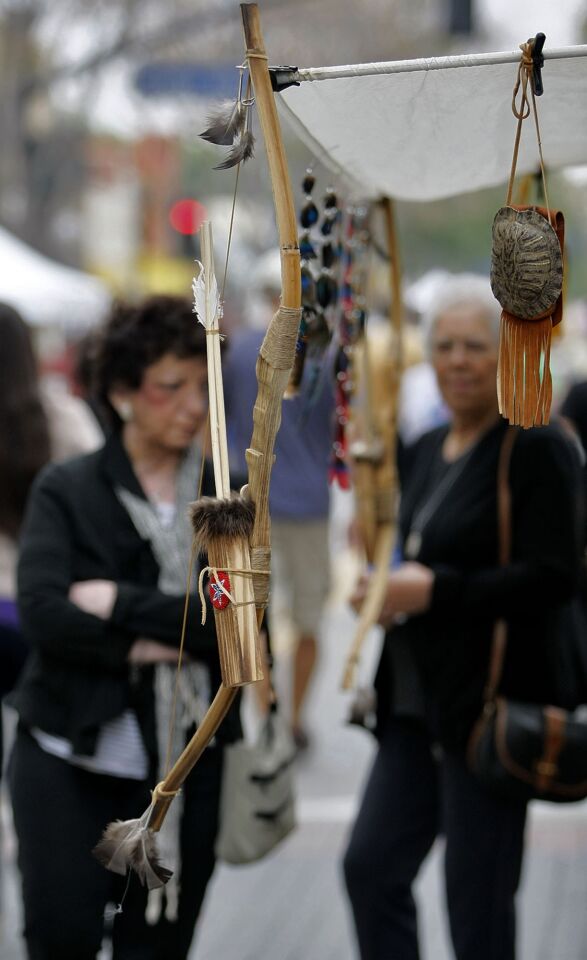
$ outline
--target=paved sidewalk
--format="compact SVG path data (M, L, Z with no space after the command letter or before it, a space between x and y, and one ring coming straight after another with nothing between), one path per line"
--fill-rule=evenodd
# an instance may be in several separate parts
M350 617L339 603L330 611L318 676L312 699L311 723L316 743L298 767L300 828L273 855L257 865L239 868L219 867L212 882L190 960L355 960L353 936L338 865L361 786L374 749L369 735L344 723L348 700L338 690L341 663L351 627ZM531 812L526 866L520 900L520 960L585 960L587 952L587 810L584 804L561 807L535 805ZM437 844L418 882L423 960L452 960L442 906L441 844ZM25 960L18 938L18 904L13 865L14 844L5 831L0 956L3 960ZM67 911L67 891L63 891L63 909ZM367 661L377 655L372 643ZM283 658L277 668L285 670Z

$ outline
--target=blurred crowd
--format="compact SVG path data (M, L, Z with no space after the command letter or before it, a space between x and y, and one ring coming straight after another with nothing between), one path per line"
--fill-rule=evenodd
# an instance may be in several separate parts
M172 753L180 751L206 713L220 679L212 612L202 626L197 603L191 605L179 685L175 682L191 536L185 512L196 495L213 493L207 418L206 335L185 298L154 295L136 303L118 303L84 340L69 346L67 364L43 357L30 327L12 306L0 304L0 691L19 718L3 780L12 801L23 897L23 935L29 960L92 960L108 934L115 960L186 959L214 864L225 749L242 736L238 699L174 806L165 853L175 872L164 893L107 872L89 855L108 821L140 817ZM587 688L569 689L553 661L562 610L581 597L587 428L587 307L572 303L552 354L555 400L552 426L523 432L514 441L509 478L513 507L512 560L497 565L497 466L509 431L498 415L495 392L499 311L485 278L438 275L407 290L406 368L400 397L399 466L401 492L398 544L379 621L387 633L375 681L377 754L344 860L344 874L362 960L417 960L417 920L411 885L438 832L445 833L447 904L456 960L515 960L515 896L522 866L527 802L497 799L473 776L465 761L466 743L481 707L495 621L507 619L510 639L502 687L509 696L538 703L584 704ZM294 753L312 749L313 732L306 718L330 578L328 469L336 401L331 352L326 351L318 390L313 372L307 370L297 397L284 403L271 495L273 530L271 642L278 645L286 620L294 640L290 687L283 691ZM228 338L223 361L231 459L235 477L244 477L256 387L255 363L264 328L280 294L275 264L265 263L257 278L257 303ZM368 572L355 587L350 603L359 611L369 585ZM123 901L123 912L104 921L106 905ZM69 889L67 917L60 907L64 886ZM187 586L195 594L198 569ZM341 662L349 638L341 638Z

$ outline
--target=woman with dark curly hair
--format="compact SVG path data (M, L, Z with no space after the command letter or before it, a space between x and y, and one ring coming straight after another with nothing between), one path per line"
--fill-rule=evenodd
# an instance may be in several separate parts
M95 387L112 423L112 431L101 450L44 470L34 487L23 529L19 574L19 599L23 629L33 651L13 701L20 718L10 777L24 899L25 937L30 960L91 960L101 948L106 903L124 901L112 931L114 958L186 958L205 890L213 869L223 751L222 744L240 736L239 715L233 711L191 777L162 835L165 861L174 866L174 880L162 891L152 891L149 898L134 876L126 884L99 865L90 854L108 821L138 817L149 803L148 785L155 783L170 754L178 753L207 708L211 689L220 682L213 616L201 627L196 603L191 603L186 632L187 661L180 671L175 739L167 745L191 540L186 507L197 495L202 457L200 443L207 415L206 337L187 300L159 295L136 306L117 305L100 339L95 359ZM211 472L204 463L202 492L211 492Z

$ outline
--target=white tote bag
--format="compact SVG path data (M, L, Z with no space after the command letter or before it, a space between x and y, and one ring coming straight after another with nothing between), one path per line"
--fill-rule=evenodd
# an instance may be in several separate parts
M293 773L293 761L295 757L295 747L289 730L280 713L273 709L268 713L255 743L239 741L225 748L219 832L216 842L216 856L228 864L242 864L256 861L268 853L296 827Z

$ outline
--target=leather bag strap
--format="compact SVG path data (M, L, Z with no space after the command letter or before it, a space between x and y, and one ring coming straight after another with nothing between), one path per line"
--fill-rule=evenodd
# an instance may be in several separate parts
M497 511L498 533L498 559L500 567L506 566L511 558L512 518L511 490L509 480L510 465L513 448L519 428L509 426L502 441L499 455L497 475ZM484 704L491 703L495 700L501 679L507 643L507 624L505 620L500 619L495 622L490 655L488 676L484 694Z

